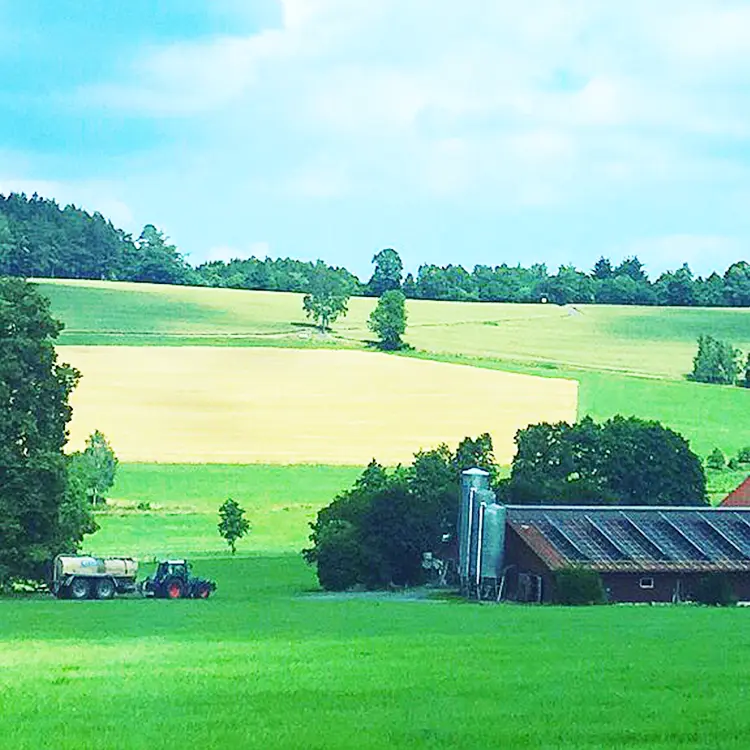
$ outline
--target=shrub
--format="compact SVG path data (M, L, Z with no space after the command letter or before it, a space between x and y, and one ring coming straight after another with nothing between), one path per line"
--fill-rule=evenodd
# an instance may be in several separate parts
M737 461L740 463L750 463L750 446L747 446L740 449L737 454Z
M733 606L737 600L731 582L726 574L714 573L701 577L696 583L693 589L692 596L693 600L698 603L711 606Z
M714 448L711 454L706 459L706 467L713 469L720 470L726 468L726 459L722 451L718 448Z
M557 571L555 575L555 602L564 605L582 605L601 604L606 601L606 597L600 574L596 571L577 567L569 567Z

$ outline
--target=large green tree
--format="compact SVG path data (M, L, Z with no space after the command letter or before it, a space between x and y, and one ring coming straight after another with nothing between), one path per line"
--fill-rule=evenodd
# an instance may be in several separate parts
M375 267L372 276L367 285L368 292L373 296L380 296L387 291L400 289L403 270L403 264L398 252L393 249L389 248L379 252L373 257L372 261Z
M399 290L390 290L383 293L368 320L368 328L379 337L379 347L385 350L398 350L404 346L402 338L406 330L407 316L404 294Z
M118 463L116 455L105 435L97 430L87 438L85 451L71 455L70 470L83 484L87 495L94 506L105 499L105 493L113 486Z
M706 503L706 482L700 458L692 452L686 440L680 435L656 422L616 416L600 425L587 417L578 423L537 424L519 431L516 436L517 452L513 462L511 476L503 486L507 499L513 502L535 504L702 505Z
M312 546L303 553L308 562L315 564L321 585L328 589L344 589L359 583L371 588L420 583L423 577L422 556L425 552L442 553L444 537L455 537L458 511L458 491L461 471L469 464L491 468L494 475L497 470L492 455L492 443L488 434L473 440L465 438L454 453L444 444L433 450L418 452L410 466L400 466L390 472L373 460L351 489L342 493L318 513L311 535Z
M96 529L79 487L68 481L67 460L63 450L67 437L67 427L71 414L68 398L79 377L78 372L66 365L58 364L53 342L62 326L50 316L48 301L40 296L31 284L15 279L0 279L0 440L0 583L19 578L39 579L43 574L45 563L58 552L76 549L85 534Z
M350 288L340 274L319 260L315 266L310 278L307 293L303 299L303 309L308 317L312 318L323 333L340 317L348 313L348 302L351 292Z

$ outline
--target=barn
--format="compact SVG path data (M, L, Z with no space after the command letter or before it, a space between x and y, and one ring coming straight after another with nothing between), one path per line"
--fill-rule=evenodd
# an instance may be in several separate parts
M487 486L487 474L475 469L464 473L459 521L459 575L464 592L471 596L528 602L549 602L555 600L555 573L572 566L598 571L610 602L676 602L689 599L698 581L709 573L725 574L739 600L750 601L750 507L689 507L541 506L497 504Z
M721 507L750 507L750 475L738 487L727 495L720 503Z

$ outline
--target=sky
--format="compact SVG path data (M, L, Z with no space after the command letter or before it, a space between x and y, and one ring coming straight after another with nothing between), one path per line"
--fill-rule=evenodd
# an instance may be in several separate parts
M374 253L393 246L411 272L424 263L499 264L572 263L586 271L603 255L615 261L637 254L653 277L684 262L704 276L750 254L750 2L726 0L168 0L0 0L0 193L33 192L102 213L136 236L147 222L163 230L192 263L253 255L327 261L368 278Z

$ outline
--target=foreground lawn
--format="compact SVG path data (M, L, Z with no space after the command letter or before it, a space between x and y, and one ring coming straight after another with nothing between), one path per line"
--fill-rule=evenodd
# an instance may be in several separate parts
M750 661L750 646L744 636L748 611L678 607L611 607L575 609L544 607L490 606L430 600L412 601L389 597L318 597L305 593L313 584L312 574L294 557L201 561L197 572L215 577L220 590L207 602L128 600L109 602L59 602L43 598L0 601L0 747L16 750L59 749L194 748L486 748L746 748L750 721L743 708Z

